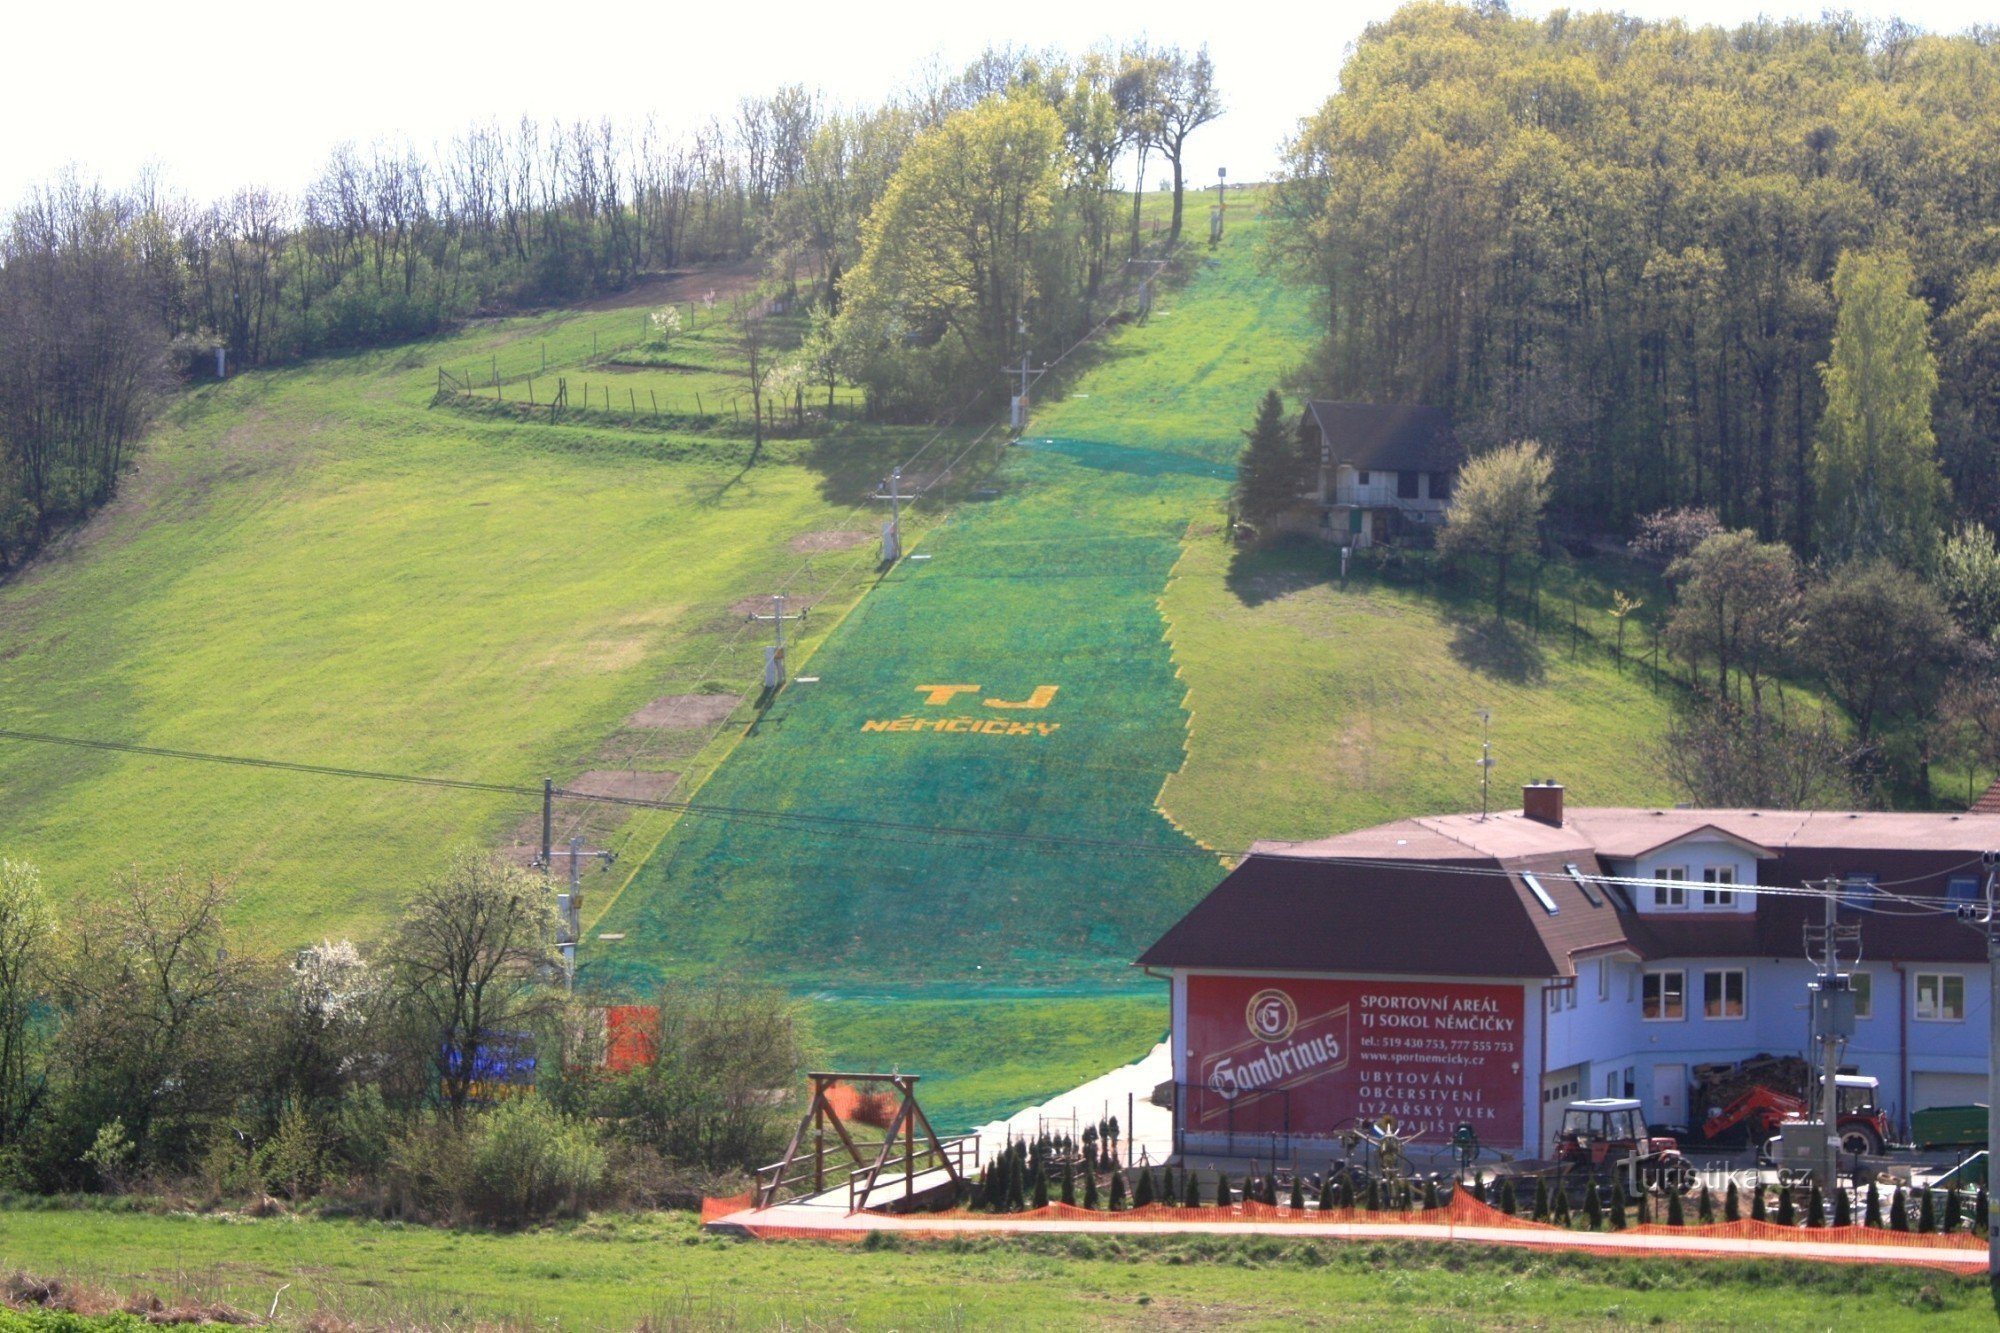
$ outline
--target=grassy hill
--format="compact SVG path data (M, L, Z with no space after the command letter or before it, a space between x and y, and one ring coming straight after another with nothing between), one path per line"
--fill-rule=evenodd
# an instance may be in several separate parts
M1464 587L1366 565L1342 588L1316 547L1237 553L1221 536L1230 465L1258 396L1287 373L1314 333L1305 297L1265 268L1248 208L1151 314L1078 353L1072 376L990 474L991 445L965 452L952 482L909 514L914 557L878 578L866 487L930 436L843 422L816 439L771 441L752 467L725 328L701 322L666 352L636 349L643 310L632 307L481 324L449 339L245 377L188 394L149 445L138 477L91 530L0 592L0 708L13 728L533 787L544 776L762 814L677 816L565 804L557 827L626 853L590 899L585 981L630 994L666 975L736 969L811 994L829 1060L919 1071L940 1124L972 1124L1137 1056L1166 1029L1164 996L1129 960L1225 872L1215 853L1263 836L1302 837L1476 801L1477 707L1493 709L1498 800L1518 777L1560 776L1586 801L1656 798L1632 756L1665 718L1665 697L1586 634L1568 648L1568 587L1600 636L1610 585L1639 587L1637 571L1587 562L1547 577L1544 634L1493 626ZM104 894L122 867L195 864L236 878L239 926L265 944L383 930L409 884L460 846L505 847L535 840L534 798L0 742L0 850L37 861L62 894ZM744 611L779 586L814 602L792 669L813 678L755 706L762 637ZM979 425L936 441L925 469L962 454ZM433 407L441 367L472 391ZM571 411L551 422L546 399L566 379Z
M154 436L117 504L59 552L0 589L0 711L8 727L284 760L536 786L544 776L660 793L711 763L734 735L709 711L698 728L625 727L625 719L659 696L710 691L728 703L752 690L761 670L760 641L737 604L780 587L822 599L808 649L858 595L875 562L852 473L922 438L901 430L770 444L763 464L748 469L749 433L711 399L709 420L666 430L617 412L523 417L470 402L430 407L440 364L471 380L497 373L507 405L569 377L573 394L609 374L601 357L637 336L637 311L626 309L481 324L451 339L243 377L186 394ZM102 895L126 866L212 867L237 882L236 925L264 944L381 931L409 885L460 846L497 847L538 836L535 798L362 782L0 741L0 850L36 861L62 896ZM659 827L565 806L558 837L583 824L594 837L643 850ZM724 333L711 323L676 350L725 362Z

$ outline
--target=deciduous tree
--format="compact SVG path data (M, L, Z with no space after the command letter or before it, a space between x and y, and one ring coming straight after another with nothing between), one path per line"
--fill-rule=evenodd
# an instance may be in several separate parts
M29 863L0 859L0 1147L12 1143L21 1133L40 1078L30 1051L30 1021L38 1001L42 1000L55 939L55 916L42 890L37 869Z
M1797 635L1801 593L1798 567L1790 549L1778 543L1760 543L1749 530L1712 535L1668 569L1679 588L1666 630L1670 648L1693 664L1705 658L1716 663L1718 692L1728 694L1730 670L1735 669L1750 687L1750 712L1763 712L1763 688L1769 677L1788 661Z
M1527 441L1500 448L1469 461L1455 483L1446 524L1439 538L1440 549L1449 556L1478 555L1490 558L1495 565L1494 604L1496 615L1503 614L1511 564L1517 559L1529 557L1539 549L1540 529L1548 499L1553 466L1537 442Z
M1938 379L1923 302L1911 292L1915 279L1909 260L1898 252L1849 252L1842 256L1833 276L1837 315L1831 353L1820 370L1827 401L1814 444L1814 481L1818 499L1816 535L1821 549L1836 559L1884 557L1912 567L1925 568L1936 545L1947 491L1938 463L1930 413Z

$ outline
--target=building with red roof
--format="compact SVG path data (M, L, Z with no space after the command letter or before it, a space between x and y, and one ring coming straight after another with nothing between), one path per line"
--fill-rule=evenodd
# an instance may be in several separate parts
M1521 811L1412 818L1306 843L1262 843L1137 961L1171 980L1177 1140L1182 1152L1223 1156L1306 1155L1383 1114L1440 1146L1463 1124L1501 1151L1545 1155L1563 1104L1578 1097L1639 1097L1655 1126L1687 1126L1691 1084L1697 1067L1810 1050L1806 932L1825 918L1824 885L1839 880L1838 922L1859 927L1843 961L1856 989L1859 1017L1843 1065L1877 1077L1893 1124L1925 1106L1985 1102L1988 1051L1986 942L1956 912L1987 895L1986 853L2000 848L2000 813L1934 814L1565 807L1563 788L1551 782L1524 787Z

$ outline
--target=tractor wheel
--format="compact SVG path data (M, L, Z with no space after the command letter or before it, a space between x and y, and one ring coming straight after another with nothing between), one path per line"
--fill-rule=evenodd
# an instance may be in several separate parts
M1879 1156L1883 1149L1883 1145L1878 1133L1869 1125L1851 1125L1840 1130L1842 1151L1859 1156Z

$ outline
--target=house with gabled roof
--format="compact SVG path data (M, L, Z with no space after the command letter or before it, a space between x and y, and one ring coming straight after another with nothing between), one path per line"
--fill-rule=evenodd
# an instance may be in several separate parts
M1179 1150L1200 1156L1313 1155L1347 1131L1385 1115L1438 1146L1467 1124L1487 1147L1544 1156L1565 1103L1592 1095L1640 1098L1653 1125L1687 1128L1696 1069L1810 1049L1806 931L1825 914L1824 895L1800 891L1839 881L1838 921L1855 926L1858 953L1843 960L1857 995L1856 1033L1845 1049L1844 1067L1879 1078L1881 1102L1897 1126L1920 1108L1986 1101L1988 992L1985 943L1953 910L1985 899L1985 853L2000 847L2000 815L1566 807L1560 785L1525 786L1520 811L1411 818L1303 844L1264 842L1136 961L1171 982L1176 1131Z
M1314 499L1319 507L1323 535L1343 545L1365 547L1441 523L1463 455L1446 414L1427 406L1312 400L1306 405L1308 427L1318 435L1319 463Z

